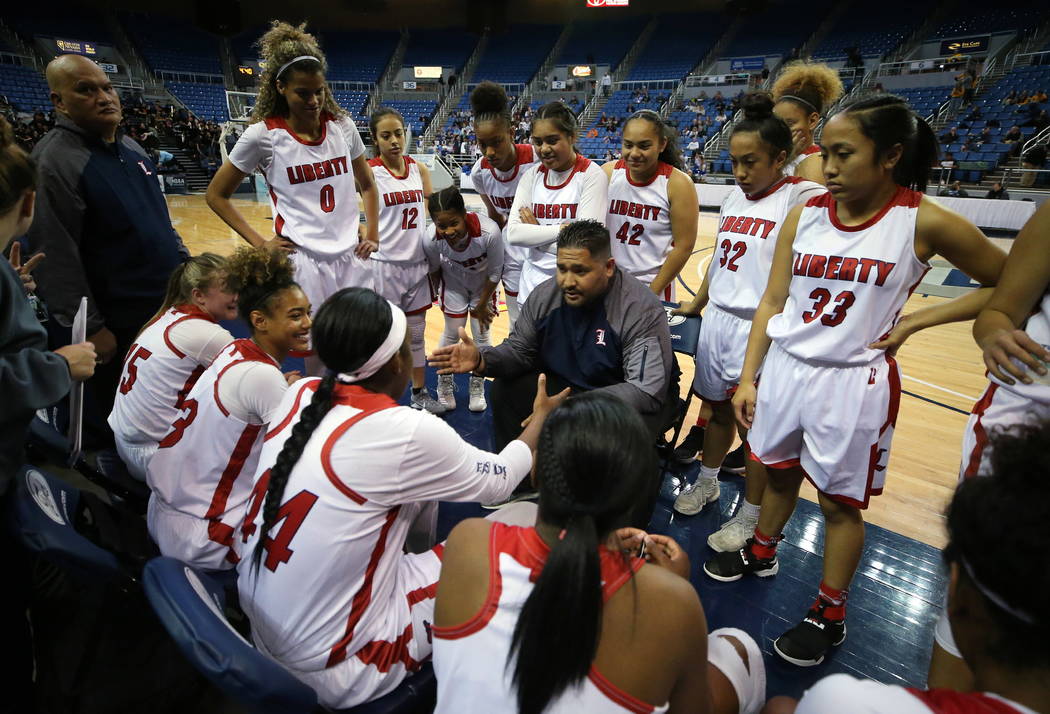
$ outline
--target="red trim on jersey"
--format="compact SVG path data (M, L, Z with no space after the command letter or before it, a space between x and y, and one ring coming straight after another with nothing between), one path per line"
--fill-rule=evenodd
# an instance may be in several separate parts
M802 152L799 156L809 156L820 152L820 148L819 145L813 144Z
M488 556L489 566L489 582L486 597L477 613L459 625L442 627L436 625L432 626L433 637L450 640L466 637L479 631L487 625L498 610L498 605L502 590L502 576L499 569L499 558L501 551L499 544L504 535L503 529L495 527L503 525L494 521L490 527Z
M278 211L276 210L278 205L278 200L277 196L272 188L268 186L268 190L272 200L275 211L274 226L274 233L281 236L285 223L285 221Z
M619 706L635 714L651 714L656 707L639 699L617 687L603 676L593 665L588 674L588 678L604 696Z
M895 427L899 409L901 393L901 382L899 370L895 358L885 353L885 358L888 365L887 378L889 382L890 393L886 420L880 429L878 437L870 448L869 463L864 501L858 508L867 508L871 495L878 495L883 489L872 489L872 484L876 470L888 469L888 450L881 449L879 445L882 435L891 427ZM879 464L883 451L887 451L887 463L880 468ZM830 496L837 501L842 497Z
M346 651L353 637L354 630L368 606L370 602L374 577L380 561L385 550L390 530L401 508L400 506L395 506L387 512L376 543L369 560L361 587L355 594L352 600L344 635L333 647L325 666L329 668L343 661L346 657Z
M298 142L304 145L311 146L318 146L324 143L327 133L327 124L332 118L330 114L322 112L320 116L321 135L319 139L315 141L311 140L304 140L294 132L288 124L286 118L278 116L268 117L263 121L268 130L283 129L293 138Z
M623 159L619 159L615 165L613 170L624 169L626 179L631 186L640 187L645 187L649 186L660 176L671 177L674 167L661 161L657 161L657 168L652 177L644 183L636 182L631 178L630 170Z
M219 394L219 382L228 369L236 365L245 362L260 362L267 363L279 369L276 362L260 347L249 339L242 338L233 341L225 349L231 349L240 354L242 358L233 361L222 369L217 376L213 385L214 400L224 416L230 416L229 412L222 403Z
M350 406L361 411L338 426L329 436L322 447L321 454L322 467L329 481L342 493L358 504L366 503L366 499L341 481L331 464L331 452L335 444L349 428L364 418L379 411L398 406L389 396L372 392L353 384L336 384L333 392L332 401L333 405Z
M432 599L436 596L437 582L428 585L409 592L406 596L407 602L410 608L428 599Z
M386 673L396 664L402 663L409 672L417 671L421 667L421 662L414 659L408 652L408 647L413 638L413 625L409 623L398 638L392 642L381 640L371 641L359 649L355 655L363 664L375 666L378 671Z
M488 169L495 180L502 183L508 183L515 180L522 165L528 165L537 162L533 146L529 144L515 144L516 162L512 171L507 178L502 178L497 174L494 166L489 162L487 158L482 158L480 167L484 169Z
M783 176L780 180L775 182L764 190L756 194L744 194L745 198L750 201L757 201L767 197L773 194L786 185L796 185L805 179L795 176Z
M410 168L411 164L416 163L411 156L403 155L403 157L405 164L405 171L404 175L397 175L388 167L383 162L381 157L375 157L368 160L368 164L373 167L381 167L385 169L392 178L402 181L407 179L411 172Z
M906 691L914 696L936 714L1021 714L1019 710L1007 703L982 693L974 692L963 693L944 689L920 690L913 688L905 688Z
M543 176L543 186L549 190L558 190L565 187L570 182L577 172L583 172L590 166L591 162L589 159L581 154L577 154L577 157L568 176L563 183L555 186L551 186L547 184L547 179L550 172L547 167L541 164L538 170Z
M276 426L272 426L264 438L264 441L268 441L284 429L298 412L302 400L306 392L316 392L320 384L320 380L310 380L300 386L299 391L289 412Z
M209 522L207 529L210 540L232 547L235 528L221 522L220 518L225 511L227 502L235 481L239 476L261 430L264 426L251 424L245 427L237 441L230 459L222 473L205 516ZM236 558L231 549L226 559L236 563Z
M829 220L836 229L847 232L855 232L865 230L873 226L887 214L892 207L899 206L915 208L921 203L922 194L898 185L895 192L884 206L874 215L864 222L855 226L848 226L841 223L837 214L837 203L830 192L822 194L810 200L806 205L827 207Z
M205 366L198 364L188 377L181 390L177 393L176 397L175 408L181 410L184 405L184 400L205 370Z
M478 216L475 212L467 212L465 221L467 226L467 233L469 238L480 237L482 233L480 218Z
M988 407L992 404L994 395L1000 386L993 382L974 406L971 413L977 417L972 428L975 436L975 444L970 454L963 475L964 479L977 476L984 451L989 441L988 434L983 424L983 417Z
M204 319L216 325L217 321L209 314L196 306L187 306L191 309L183 309L184 306L179 306L172 309L177 312L183 313L183 316L178 318L166 327L163 334L163 339L167 347L180 359L186 356L183 352L175 347L170 338L169 331L177 325L185 321L195 319Z

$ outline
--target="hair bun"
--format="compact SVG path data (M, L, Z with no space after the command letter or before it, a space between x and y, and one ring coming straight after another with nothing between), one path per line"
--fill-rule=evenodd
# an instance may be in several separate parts
M744 114L745 119L756 121L760 121L773 116L774 101L769 93L764 91L753 91L744 95L741 100L741 108Z
M470 94L470 103L474 114L501 114L507 111L508 105L508 97L503 87L491 81L486 80L478 84Z

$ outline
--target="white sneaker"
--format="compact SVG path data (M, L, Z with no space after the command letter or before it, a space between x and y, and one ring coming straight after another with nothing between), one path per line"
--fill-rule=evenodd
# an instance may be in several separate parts
M451 411L456 409L455 388L453 375L449 374L447 375L438 375L437 394L437 400L446 410Z
M753 519L744 516L740 510L717 531L711 534L707 540L709 547L718 552L733 552L743 548L748 538L752 537L757 524L757 518Z
M487 407L487 403L485 395L484 386L485 381L483 377L479 376L471 376L469 380L469 410L472 412L484 412Z
M698 477L695 483L685 488L678 496L673 505L674 510L683 515L694 515L700 512L705 504L715 501L719 498L720 490L718 479L702 479Z
M434 399L426 388L417 393L413 390L411 400L411 406L413 409L424 410L436 415L444 414L448 410L441 403Z

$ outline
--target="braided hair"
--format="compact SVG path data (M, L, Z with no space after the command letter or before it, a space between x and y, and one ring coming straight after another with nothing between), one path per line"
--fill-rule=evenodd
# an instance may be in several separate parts
M258 572L268 532L276 523L286 484L301 454L315 430L331 408L337 373L354 371L362 366L385 340L393 321L388 302L371 290L360 288L346 288L332 295L321 306L313 320L312 341L315 352L328 369L318 386L308 406L303 410L270 470L262 513L263 517L261 533L252 553L252 569Z
M614 530L627 524L637 500L656 476L656 456L644 422L635 410L617 398L595 391L571 397L549 415L539 436L535 469L540 491L539 521L564 530L553 546L517 621L507 664L514 667L513 679L520 714L540 714L555 697L587 676L597 649L603 606L599 546Z
M509 99L503 87L495 82L485 80L476 86L470 95L470 102L474 118L475 127L478 123L486 121L503 122L509 132L512 124L512 120L509 110Z
M677 131L656 112L650 109L642 109L637 111L628 118L624 124L624 130L629 122L636 120L646 120L655 127L661 140L666 141L666 146L657 159L680 170L684 170L684 163L678 143Z
M452 211L461 214L466 214L466 209L464 200L456 185L451 185L443 189L431 193L428 199L428 210L431 217L442 211Z

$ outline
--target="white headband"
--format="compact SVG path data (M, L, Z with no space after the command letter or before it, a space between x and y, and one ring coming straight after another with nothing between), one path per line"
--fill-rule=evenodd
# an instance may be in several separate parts
M352 373L340 373L336 374L336 380L342 383L355 383L372 376L398 352L405 339L407 322L405 314L398 306L388 301L391 313L391 328L385 339L368 360L360 367Z
M309 55L305 55L296 57L290 61L281 66L277 73L274 75L275 79L280 77L288 68L288 67L297 62L303 60L312 60L320 64L320 60L316 57Z

